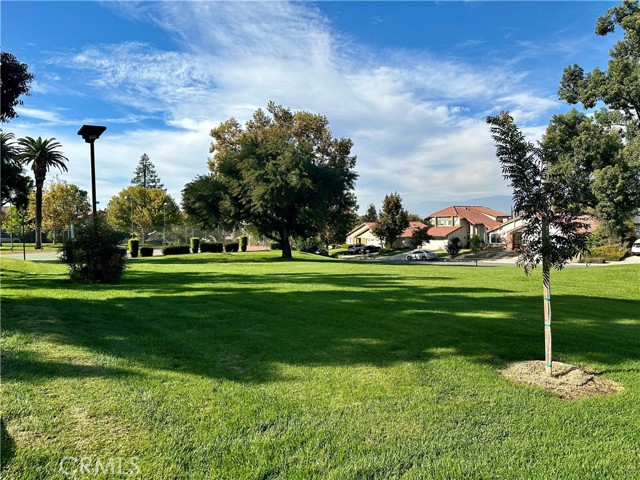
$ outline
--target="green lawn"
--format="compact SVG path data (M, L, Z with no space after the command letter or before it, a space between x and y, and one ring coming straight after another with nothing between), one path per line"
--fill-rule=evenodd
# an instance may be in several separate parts
M69 283L62 265L2 259L2 389L3 479L65 478L58 468L63 457L88 458L89 465L120 457L127 472L131 456L144 479L193 478L240 479L537 478L569 479L640 478L640 267L629 266L571 269L552 274L555 358L590 367L625 386L616 396L566 401L539 389L514 385L496 373L507 362L543 358L542 298L539 271L529 278L515 267L494 268L360 263L306 256L287 262L277 259L278 251L148 258L134 260L118 286L82 286Z

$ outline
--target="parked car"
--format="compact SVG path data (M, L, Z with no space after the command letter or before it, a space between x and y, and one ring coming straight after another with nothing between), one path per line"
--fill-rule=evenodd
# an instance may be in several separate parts
M319 249L314 252L314 253L318 255L325 256L329 256L327 249Z
M380 251L380 247L373 245L358 245L353 251L354 254L366 254L375 253Z
M637 255L640 256L640 238L633 243L633 244L631 248L631 252L633 255Z
M419 251L410 252L405 259L409 260L426 261L430 261L437 260L438 256L432 252L417 250Z

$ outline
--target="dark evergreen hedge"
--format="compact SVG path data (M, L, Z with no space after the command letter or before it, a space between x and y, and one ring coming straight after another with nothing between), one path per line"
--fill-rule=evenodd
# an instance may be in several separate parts
M227 243L225 246L225 251L228 252L238 252L239 250L239 243L237 242L230 242L232 243Z
M200 250L200 239L197 237L191 237L190 239L190 243L191 253L198 253Z
M146 246L140 248L140 256L143 257L149 257L153 256L154 248L152 247L146 247Z
M133 238L128 240L128 249L130 253L131 258L135 258L138 257L139 251L139 239L135 239Z
M163 255L172 255L189 254L191 250L189 245L168 245L164 247L163 246L162 251Z
M219 253L223 252L223 244L218 242L208 243L209 242L204 242L200 244L200 251L204 253Z

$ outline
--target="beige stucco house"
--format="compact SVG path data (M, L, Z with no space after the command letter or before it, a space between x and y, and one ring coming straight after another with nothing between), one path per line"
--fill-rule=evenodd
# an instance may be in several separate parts
M357 244L381 246L380 240L372 233L372 229L375 223L371 222L365 222L352 229L347 235L346 243L351 244ZM427 227L423 222L412 221L406 229L394 243L392 248L412 247L411 237L416 229Z

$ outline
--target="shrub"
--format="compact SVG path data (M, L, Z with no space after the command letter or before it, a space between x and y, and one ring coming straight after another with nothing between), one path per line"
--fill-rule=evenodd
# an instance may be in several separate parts
M237 242L230 242L232 243L227 243L225 246L225 251L228 252L238 252L239 250L239 243Z
M163 246L162 251L163 255L172 255L189 254L191 250L189 245L168 245L164 247Z
M140 248L140 253L141 257L149 257L153 256L154 248L152 247L146 247L146 246Z
M281 244L279 243L271 243L270 245L270 249L273 250L282 250Z
M191 237L190 240L190 244L191 252L194 253L198 253L200 248L200 239L197 237Z
M128 249L132 258L134 258L138 257L139 249L139 239L135 239L133 238L128 240Z
M476 234L471 237L470 242L470 247L471 251L475 254L479 252L481 248L482 242L479 236Z
M607 261L619 261L624 259L628 255L628 251L626 248L622 247L617 244L609 244L603 246L592 248L589 253L584 256L585 260L591 263L597 263L591 259L601 258Z
M72 281L82 283L117 283L121 278L126 268L126 250L118 246L121 237L119 233L109 227L101 216L94 216L77 226L75 239L66 241L61 250L63 262L68 265Z
M223 252L224 247L222 243L218 242L208 243L209 242L204 242L200 244L200 251L204 253L206 252L213 253L219 253Z
M448 241L445 247L446 251L450 254L451 258L455 258L459 253L461 248L460 245L460 239L456 237L454 237L454 238Z
M312 237L307 238L300 238L294 239L292 247L299 251L310 253L317 251L319 247L317 238Z
M242 252L246 252L247 251L248 241L248 237L246 236L242 236L239 238L240 242L240 249Z

